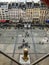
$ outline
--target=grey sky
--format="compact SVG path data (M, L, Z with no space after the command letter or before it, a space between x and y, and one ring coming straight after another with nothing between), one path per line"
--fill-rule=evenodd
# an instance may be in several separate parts
M20 2L31 1L37 2L41 0L0 0L0 2Z

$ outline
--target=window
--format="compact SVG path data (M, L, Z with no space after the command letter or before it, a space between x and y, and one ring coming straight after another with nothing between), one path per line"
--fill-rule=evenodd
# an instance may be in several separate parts
M18 6L18 3L16 3L16 6Z
M16 3L12 3L12 6L16 5L14 4Z

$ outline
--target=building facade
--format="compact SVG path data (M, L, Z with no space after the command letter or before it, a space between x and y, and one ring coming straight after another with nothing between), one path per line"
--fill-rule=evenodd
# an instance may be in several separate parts
M0 19L5 19L12 20L14 22L19 22L20 18L24 21L22 22L31 22L37 24L41 23L40 24L46 23L44 21L48 19L49 19L49 8L42 2L34 3L33 1L31 2L25 2L27 3L21 2L17 2L19 3L13 2L8 3L6 2L1 2L0 5Z
M0 2L0 19L9 19L8 12L8 3L6 2Z

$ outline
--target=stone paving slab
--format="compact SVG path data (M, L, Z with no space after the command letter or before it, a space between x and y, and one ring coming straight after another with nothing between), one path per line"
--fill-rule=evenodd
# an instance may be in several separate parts
M0 50L6 53L13 53L14 45L15 44L0 44Z
M46 53L49 53L49 41L48 41L48 43L44 43L44 44L38 44L38 42L42 41L45 38L45 35L47 35L48 39L49 40L49 34L47 34L47 32L45 30L36 29L34 30L32 29L32 30L29 29L29 30L26 30L26 29L20 29L20 30L18 29L11 28L11 29L0 29L0 34L3 34L0 36L0 50L4 51L6 53L10 55L11 54L12 57L14 51L13 51L15 47L15 53L14 53L14 58L17 60L19 59L19 55L20 53L23 53L23 50L25 47L22 48L22 49L18 49L18 46L21 46L23 43L22 42L23 39L25 39L25 42L28 42L29 44L28 44L31 47L27 49L29 50L29 53L32 53L30 54L31 62L34 62L37 59L41 57ZM26 31L28 31L29 34L29 37L27 37L25 38L25 33L26 33ZM0 65L6 65L6 64L3 63L3 64L0 64ZM39 55L38 54L34 54L36 52L36 53L39 53ZM15 44L17 45L15 46ZM47 62L45 64L49 62ZM7 65L9 65L8 63ZM48 63L47 65L49 65ZM33 53L33 54L32 54ZM41 54L41 55L40 54ZM43 55L42 54L43 54ZM4 58L5 59L5 58ZM16 65L16 64L15 64ZM40 65L41 65L41 64ZM44 65L44 64L43 65Z
M25 47L25 45L24 47L19 49L18 47L22 46L22 44L18 44L16 45L16 49L15 53L23 53L23 51ZM25 48L28 48L29 53L34 53L34 49L33 44L29 44L27 45L31 47L30 48L28 47Z
M7 43L15 43L16 37L0 37L0 45L2 43L6 44Z
M30 37L24 37L20 36L22 37L19 36L18 38L18 42L16 43L23 43L23 39L26 41L24 42L32 43L32 38Z

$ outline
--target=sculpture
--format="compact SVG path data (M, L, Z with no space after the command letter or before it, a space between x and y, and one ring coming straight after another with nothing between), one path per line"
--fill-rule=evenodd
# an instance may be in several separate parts
M28 49L26 47L24 50L24 54L22 58L25 62L28 60Z

